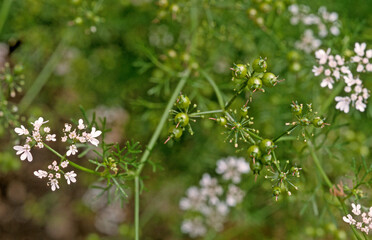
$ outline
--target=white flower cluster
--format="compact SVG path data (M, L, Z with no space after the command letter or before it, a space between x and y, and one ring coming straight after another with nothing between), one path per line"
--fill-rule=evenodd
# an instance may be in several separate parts
M56 134L50 134L51 129L48 127L41 127L49 121L46 121L41 117L34 122L31 122L34 130L30 131L22 125L13 130L20 136L25 136L26 140L24 145L17 145L12 148L17 151L16 154L19 155L22 161L26 159L30 162L34 159L31 153L31 149L34 147L40 148L44 148L46 142L56 142ZM77 142L84 143L88 142L96 146L100 143L96 138L101 135L102 131L97 131L93 126L90 133L83 131L86 127L82 119L80 119L76 130L71 131L72 125L66 123L63 130L64 134L62 138L62 142L67 142L68 140L71 144L66 152L66 156L75 155L78 151L76 145ZM44 178L48 177L49 181L46 185L51 186L52 192L59 188L58 181L61 177L61 173L64 176L68 184L76 182L76 173L72 171L65 173L62 169L67 167L69 162L67 160L63 161L58 165L56 160L50 165L48 167L49 171L39 170L34 172L34 175L40 178Z
M62 178L61 177L61 174L63 174L68 184L72 183L71 182L75 183L77 174L72 171L64 173L62 169L67 167L69 163L67 160L66 160L57 165L57 161L53 161L52 165L48 165L48 171L41 170L35 171L34 170L34 175L41 179L44 178L48 177L49 181L46 185L50 186L52 191L54 191L59 188L59 184L58 179Z
M368 212L362 212L360 203L356 205L353 203L351 204L352 208L352 212L357 218L358 219L354 219L352 215L348 214L347 216L343 216L343 221L351 225L353 225L358 229L367 234L368 234L371 229L372 231L372 207L370 207Z
M297 41L295 44L296 48L305 51L306 53L310 53L319 48L322 42L319 38L324 38L329 34L336 36L340 34L340 24L338 20L338 14L335 12L328 12L325 7L320 7L318 10L318 14L314 14L310 13L310 6L293 4L288 7L289 11L292 15L290 21L292 25L297 25L301 23L309 27L316 26L317 30L317 34L314 35L314 31L310 29L306 29L302 37L301 36L301 41Z
M195 213L196 217L184 220L181 226L181 231L193 238L203 236L207 233L207 227L210 227L217 231L221 231L226 217L230 210L230 208L235 206L242 202L245 194L239 187L235 185L241 182L241 174L247 174L250 170L249 165L243 158L227 157L229 158L218 160L216 171L221 177L225 181L223 186L219 184L218 179L210 176L209 174L205 173L200 181L200 187L193 186L188 189L185 197L180 200L180 208L185 211L190 211Z
M316 77L321 75L324 77L320 85L323 87L333 88L333 84L341 79L346 85L344 91L348 96L335 96L336 105L336 109L348 113L350 109L350 104L360 112L364 112L366 107L367 101L370 95L368 89L363 87L363 83L359 76L355 77L347 64L349 64L341 55L330 55L331 49L325 50L321 49L315 52L315 56L320 66L313 66L313 72ZM355 58L363 56L365 48L365 43L360 44L356 42L354 51L357 55L351 58L354 63ZM358 63L357 72L360 65L361 66L368 71L372 69L368 64L362 65L362 63ZM372 55L372 51L368 50L366 55ZM369 61L368 57L365 58ZM362 49L361 46L364 46Z

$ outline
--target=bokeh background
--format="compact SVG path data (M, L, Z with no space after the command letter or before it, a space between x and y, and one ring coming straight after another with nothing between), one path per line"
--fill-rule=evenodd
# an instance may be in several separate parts
M286 80L276 87L256 96L249 113L255 117L255 125L264 136L273 137L283 132L292 117L289 106L292 100L306 103L311 102L317 111L332 91L319 87L320 79L314 77L311 70L315 62L313 53L308 54L294 48L306 27L289 25L288 1L283 1L283 11L279 14L275 11L262 14L264 26L248 17L246 10L252 7L259 9L260 1L237 0L229 1L207 0L169 1L131 0L103 0L97 1L71 0L1 0L0 7L11 1L9 13L0 32L1 66L6 62L23 64L25 77L24 91L12 101L22 110L21 122L41 116L49 120L53 130L62 129L64 122L81 117L79 106L101 117L107 117L111 132L106 140L123 144L128 140L139 141L144 148L156 127L166 103L179 79L171 76L167 70L182 71L186 65L193 66L194 70L183 91L201 110L218 109L217 99L209 83L198 73L200 69L207 71L223 91L225 99L232 95L231 73L229 69L233 63L250 62L261 55L267 57L270 70ZM133 182L128 182L129 198L122 206L118 203L107 204L105 196L96 200L97 191L89 187L97 180L88 174L80 173L76 184L62 187L54 193L33 175L33 171L49 165L54 156L45 151L33 151L35 160L31 163L21 162L12 149L15 141L11 128L0 126L0 239L133 239ZM303 142L281 142L277 151L280 159L290 159L303 167L303 177L298 184L301 190L278 202L273 201L270 183L259 178L255 184L251 175L244 178L243 189L247 192L244 201L230 214L224 230L211 239L351 239L349 226L342 222L342 215L321 181ZM141 223L142 239L189 239L180 230L183 214L178 205L187 188L197 184L204 172L214 174L217 160L228 156L246 156L236 152L231 144L225 142L213 121L201 120L193 125L195 136L186 135L178 142L162 143L167 137L167 124L150 158L157 166L155 173L149 164L143 171L145 190L141 196ZM338 126L328 132L321 153L326 171L334 182L352 182L344 176L351 175L352 160L371 162L372 105L363 113L352 111L348 114L338 112L332 104L325 114ZM342 25L340 36L324 39L322 46L340 54L353 50L354 42L366 42L371 48L372 34L372 2L364 0L296 1L308 5L315 13L321 5L338 14ZM41 77L45 73L45 83L35 97L26 101L22 99ZM364 74L364 85L372 90L371 75ZM84 159L78 159L84 166L93 167ZM237 101L236 106L246 101L242 98Z

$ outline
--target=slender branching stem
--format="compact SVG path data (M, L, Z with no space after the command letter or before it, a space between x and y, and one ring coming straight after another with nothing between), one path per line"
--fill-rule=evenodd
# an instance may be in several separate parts
M57 156L62 160L67 160L71 166L75 167L75 168L88 173L97 175L101 175L100 173L90 169L82 166L71 161L64 156L59 153L52 148L48 145L44 143L43 143L45 147Z
M189 77L191 71L188 69L183 75L181 79L178 83L165 109L155 131L154 132L146 148L139 162L139 165L136 171L135 182L135 239L138 240L139 238L139 196L140 192L139 185L139 181L140 175L149 157L151 152L155 145L166 122L168 118L169 112L173 106L174 102L176 101L177 97L184 86L186 82Z

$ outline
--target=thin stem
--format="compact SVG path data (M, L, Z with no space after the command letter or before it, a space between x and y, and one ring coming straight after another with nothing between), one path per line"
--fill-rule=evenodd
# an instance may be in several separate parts
M205 72L206 71L201 70L202 75L204 75L204 76L210 84L214 90L216 94L219 104L221 108L222 109L224 110L225 109L224 102L221 92L214 80L210 77L210 75Z
M135 179L135 217L135 240L139 240L139 176L136 176Z
M313 144L310 138L308 137L307 136L307 141L310 152L315 164L320 172L323 179L325 181L329 188L332 188L333 186L332 182L330 180L326 174L323 168L317 155ZM338 197L337 196L337 200L338 200L345 215L349 214L348 213L344 201ZM355 226L351 225L352 230L356 239L360 240L362 239L357 231L356 232Z
M11 4L13 0L4 0L4 1L1 8L0 17L0 35L2 31L2 30L8 15L11 5Z
M169 100L155 131L152 136L139 162L139 166L136 171L135 182L135 239L138 240L139 238L139 190L140 192L139 185L139 177L152 150L155 145L166 122L170 111L179 94L186 82L190 74L190 70L189 68L178 83L173 93L173 94Z
M285 135L286 135L288 134L298 126L298 124L297 124L295 125L294 125L284 132L277 137L273 140L274 143L279 140L279 139Z
M69 160L64 156L63 156L59 153L49 146L47 144L43 143L45 147L60 158L64 160L67 160L71 166L75 167L75 168L85 172L97 175L101 175L100 173L90 169L84 167L73 162Z
M256 134L248 130L245 130L245 132L246 132L250 135L260 140L263 140L263 138Z
M210 110L212 111L197 112L189 114L189 117L204 115L212 114L217 113L222 113L225 111L223 110Z
M62 56L62 55L67 38L68 34L66 34L60 42L52 55L49 59L47 63L38 76L30 88L20 102L19 107L19 113L22 113L28 108L39 93L44 85L45 85L49 78L52 74L59 61Z
M226 109L230 106L238 95L241 94L242 90L246 87L247 80L241 87L233 96L230 100L226 103L225 108Z

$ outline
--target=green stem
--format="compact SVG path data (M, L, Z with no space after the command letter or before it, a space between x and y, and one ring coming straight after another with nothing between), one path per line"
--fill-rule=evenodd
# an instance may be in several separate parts
M6 20L11 6L12 0L4 0L1 8L0 17L0 35L1 33Z
M100 173L90 169L84 167L73 162L69 160L64 156L63 156L52 148L46 144L44 142L44 146L53 153L63 160L67 160L71 166L75 167L75 168L88 173L97 175L101 175Z
M222 113L225 111L223 110L210 110L212 111L197 112L189 114L190 117L204 115L212 114L217 113Z
M136 171L135 182L135 239L138 240L139 238L139 182L139 178L145 164L148 159L151 152L156 143L165 124L167 120L170 111L179 94L186 82L190 74L190 70L189 68L178 83L173 93L173 94L169 100L155 131L152 136L139 162L139 166Z
M214 90L216 94L219 104L221 108L222 109L224 110L225 109L224 102L221 92L214 80L209 76L211 75L208 75L205 71L201 70L201 74L204 75L204 76L210 84Z
M136 176L135 179L135 240L139 240L139 176Z
M233 96L226 104L224 108L225 109L226 109L232 104L235 99L242 91L246 86L247 80L241 87Z
M47 63L38 76L30 88L20 102L19 107L19 113L22 113L28 108L39 93L44 85L45 85L49 78L52 74L62 55L64 49L68 34L66 34L62 40L60 42L52 55L49 59Z
M245 130L245 132L246 132L250 135L260 140L263 140L263 138L256 134L248 130Z
M299 125L297 124L295 125L294 125L284 132L277 137L273 140L274 144L276 142L285 135L289 134L293 130Z
M321 175L323 179L326 183L329 188L332 188L333 186L332 182L331 181L328 177L323 168L317 155L313 144L310 138L308 137L307 136L307 141L310 152L316 166L321 174ZM344 201L338 197L337 196L337 200L338 200L345 215L349 214L348 213ZM360 240L362 239L359 234L355 228L355 226L351 225L352 230L356 239Z

